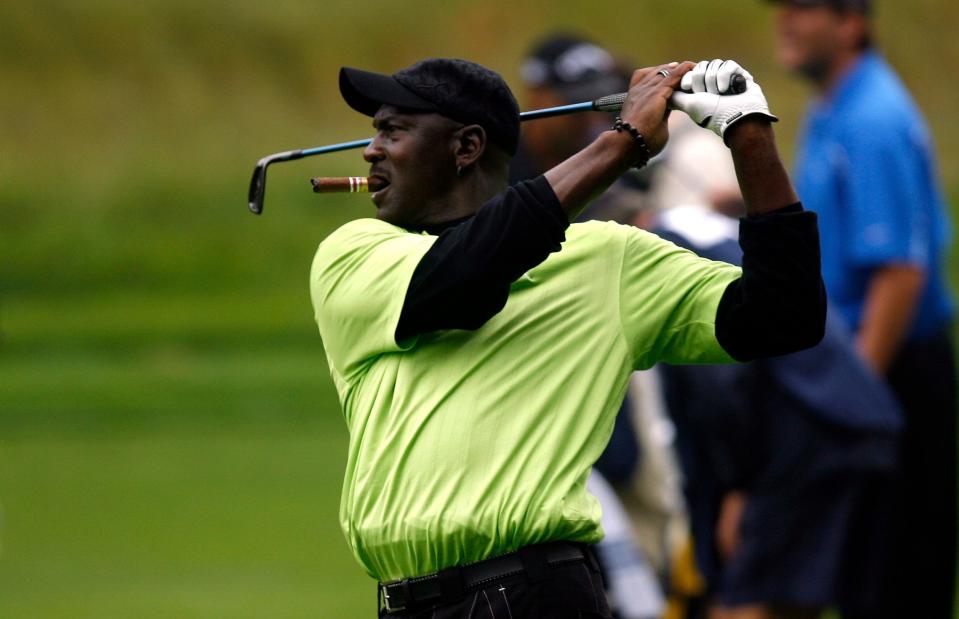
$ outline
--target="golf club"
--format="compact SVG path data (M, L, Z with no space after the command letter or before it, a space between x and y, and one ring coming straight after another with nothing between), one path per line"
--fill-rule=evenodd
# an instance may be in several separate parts
M365 147L372 142L372 138L364 139L305 149L286 151L269 155L259 160L255 167L249 188L248 203L251 212L259 216L263 210L267 169L270 164L295 160L312 156ZM590 111L609 112L619 112L628 94L624 92L609 95L590 101L524 112L520 114L520 121L534 120L556 116ZM734 75L730 89L737 94L745 92L747 85L746 77L740 75ZM342 187L334 183L329 191L343 191ZM325 192L324 188L317 190L314 182L314 191ZM349 187L348 179L345 186Z

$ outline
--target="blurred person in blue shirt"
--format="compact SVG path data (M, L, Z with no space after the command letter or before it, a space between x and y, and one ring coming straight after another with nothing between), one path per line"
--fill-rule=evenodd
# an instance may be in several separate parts
M956 441L956 372L950 334L953 310L943 267L949 244L949 227L929 130L908 91L874 46L870 0L780 0L776 18L779 57L783 64L809 81L816 91L800 139L795 182L804 206L819 213L824 281L833 304L853 330L859 353L894 389L906 414L902 452L903 478L899 484L898 515L890 535L894 545L887 581L884 616L952 619L956 563Z

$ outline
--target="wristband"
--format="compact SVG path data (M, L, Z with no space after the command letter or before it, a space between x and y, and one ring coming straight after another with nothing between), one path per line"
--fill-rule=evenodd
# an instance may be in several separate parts
M613 125L612 129L620 133L625 132L629 134L639 146L641 159L633 166L638 169L645 166L652 157L652 154L643 136L638 130L628 123L617 116Z

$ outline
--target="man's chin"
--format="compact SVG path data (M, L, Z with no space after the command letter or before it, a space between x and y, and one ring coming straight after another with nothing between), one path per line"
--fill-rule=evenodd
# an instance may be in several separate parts
M388 206L390 195L390 187L389 185L371 194L371 199L378 209L380 209Z

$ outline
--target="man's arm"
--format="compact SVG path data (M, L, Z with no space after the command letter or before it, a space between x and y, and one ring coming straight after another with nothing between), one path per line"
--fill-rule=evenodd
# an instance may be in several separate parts
M714 61L700 64L686 76L683 86L693 89L692 93L676 93L674 105L688 114L699 124L716 132L730 148L748 214L740 223L740 244L743 250L742 277L730 284L721 298L716 314L716 338L729 355L740 361L780 355L811 347L822 339L825 327L826 297L821 275L818 229L815 214L803 211L778 153L771 122L777 120L769 111L763 92L750 75L733 62ZM747 77L747 91L737 95L724 95L737 72Z
M747 216L761 215L800 202L780 158L771 123L763 118L755 116L744 120L729 128L726 139L731 151L740 187L747 210Z
M925 272L917 266L908 264L890 264L876 270L869 282L863 309L862 320L856 343L861 355L880 376L887 371L901 344L905 339L913 320L925 282Z
M730 147L748 214L740 223L740 244L743 250L743 277L729 285L718 306L716 317L716 335L721 345L736 360L745 361L795 352L816 345L823 337L826 313L826 294L821 277L818 229L815 214L803 210L779 157L770 121L754 115L729 128L725 137Z

